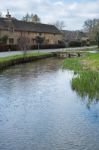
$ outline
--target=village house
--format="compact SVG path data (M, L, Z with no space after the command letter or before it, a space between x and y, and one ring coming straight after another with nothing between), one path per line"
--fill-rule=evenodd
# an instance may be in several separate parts
M74 47L75 46L77 46L74 44L79 44L79 46L89 46L90 45L90 41L87 35L85 35L87 34L82 31L78 30L72 31L66 30L62 30L63 35L63 39L67 46L71 46L72 43Z
M33 45L37 44L37 37L44 39L42 40L42 44L48 45L59 44L62 42L62 35L60 31L53 25L44 24L40 23L28 22L20 20L18 20L15 18L11 17L11 16L8 11L7 14L5 18L1 17L0 20L0 38L5 37L3 36L7 36L8 37L7 42L6 44L10 44L17 45L20 39L23 38L27 39L28 45Z

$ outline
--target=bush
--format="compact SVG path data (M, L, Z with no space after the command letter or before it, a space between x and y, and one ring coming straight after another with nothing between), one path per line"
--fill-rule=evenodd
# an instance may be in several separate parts
M8 36L6 35L2 36L4 37L0 37L0 43L3 44L7 44Z
M69 47L81 47L81 42L79 41L70 41L69 43Z
M90 45L96 45L97 44L96 41L90 41Z
M19 46L17 45L12 45L0 44L0 52L11 51L16 51L20 50ZM42 49L51 49L60 48L64 48L65 47L64 44L52 44L46 45L42 44L40 45L39 46L39 48ZM32 45L32 47L31 45L29 49L32 49L30 50L34 49L38 49L38 46L38 45Z
M52 44L44 45L46 44L43 44L39 45L39 48L42 49L51 49L60 48L64 48L66 46L63 44ZM38 45L33 45L32 44L31 49L38 49Z
M12 45L0 44L0 52L11 51L15 51L19 50L18 45Z
M12 51L18 51L19 50L19 46L17 45L9 45L9 50Z

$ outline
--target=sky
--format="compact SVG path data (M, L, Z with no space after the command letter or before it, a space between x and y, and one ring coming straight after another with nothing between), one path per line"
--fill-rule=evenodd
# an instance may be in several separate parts
M2 12L2 15L5 16L8 8L10 13L13 17L14 17L18 19L22 19L23 15L24 17L26 13L32 14L30 13L37 14L41 19L42 23L52 24L56 22L57 20L62 21L64 21L65 26L64 29L69 30L79 30L83 29L84 21L88 19L99 18L99 0L0 0L0 12Z

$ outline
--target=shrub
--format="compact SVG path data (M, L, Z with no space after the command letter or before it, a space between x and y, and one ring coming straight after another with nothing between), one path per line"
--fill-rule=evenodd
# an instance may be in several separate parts
M0 43L3 44L7 44L8 37L9 36L5 35L4 36L0 38Z
M44 45L46 44L43 44L39 45L39 48L42 49L51 49L60 48L64 48L66 46L63 44L50 44ZM31 49L38 49L38 46L37 45L33 45L32 44Z
M69 47L81 47L81 42L79 41L70 41L69 43Z
M14 51L19 50L18 45L12 45L0 44L0 52L10 51Z

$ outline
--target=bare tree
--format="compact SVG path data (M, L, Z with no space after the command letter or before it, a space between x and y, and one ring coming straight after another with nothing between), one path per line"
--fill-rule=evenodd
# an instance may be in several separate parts
M30 22L30 15L27 13L22 19L23 21Z
M96 41L99 49L99 30L96 34Z
M88 19L90 20L86 20L84 23L84 30L87 34L88 36L91 40L95 40L96 34L99 30L99 19L92 19L94 20Z
M19 37L17 43L18 41L18 45L21 50L23 50L23 54L26 54L28 49L29 49L30 38L29 40L29 38L24 36L21 36Z
M0 19L2 16L2 12L0 12Z
M38 50L39 50L41 43L42 45L45 39L44 38L44 37L37 36L35 39L36 42L38 46Z
M61 21L57 20L54 24L59 30L64 30L62 29L66 26L65 25L64 21Z
M40 23L41 22L40 19L37 14L31 16L31 21L35 23Z
M33 14L28 14L28 13L21 19L27 22L29 22L40 23L41 21L37 14L32 15L34 14L32 13Z

